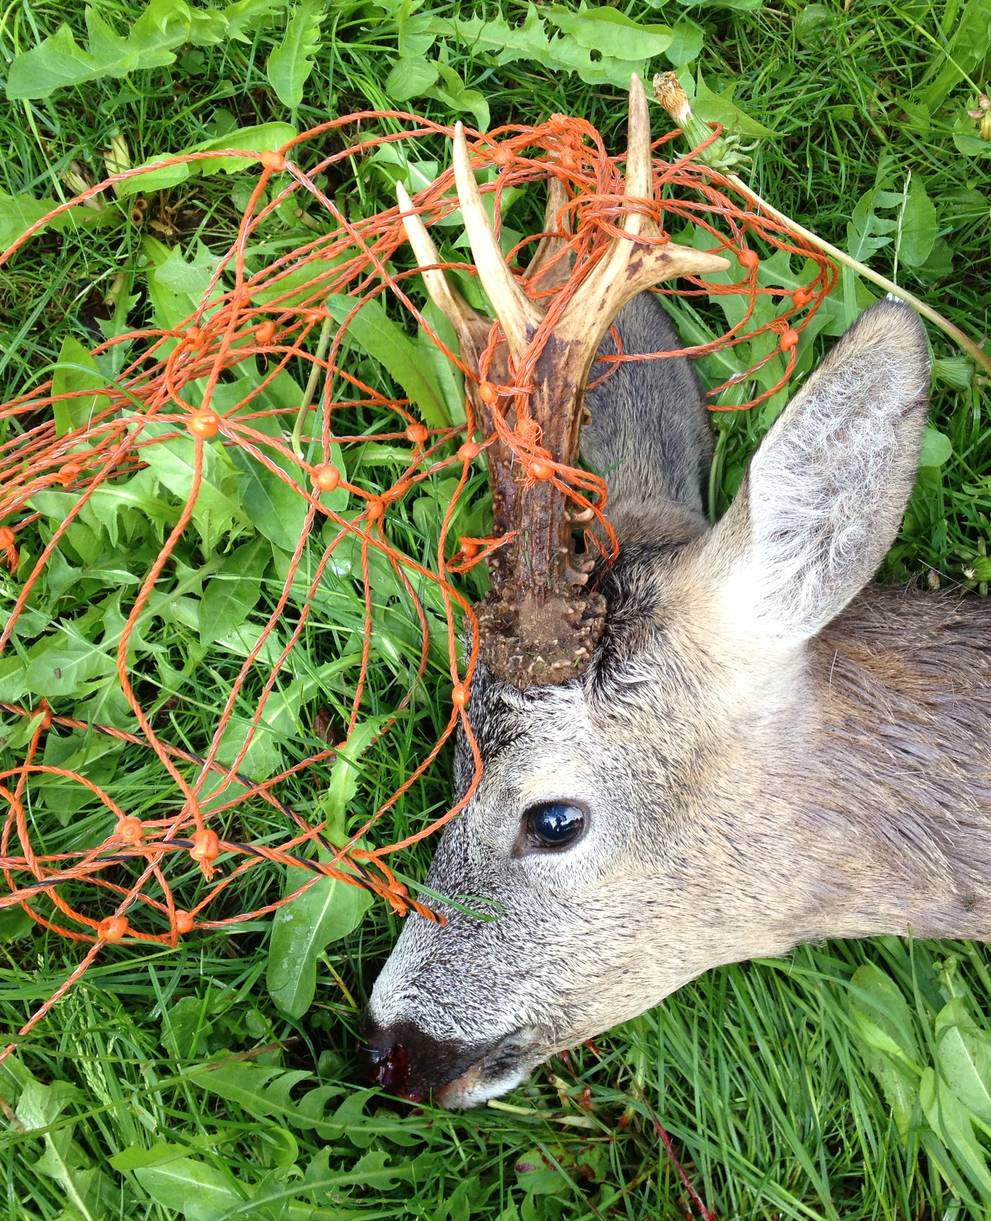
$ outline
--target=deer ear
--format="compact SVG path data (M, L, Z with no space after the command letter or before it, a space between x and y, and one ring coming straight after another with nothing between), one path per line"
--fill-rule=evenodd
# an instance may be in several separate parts
M895 537L914 482L925 421L930 368L926 335L918 317L906 306L889 297L866 310L796 395L755 454L746 478L732 506L706 540L700 556L703 579L719 609L719 622L737 624L741 631L790 645L811 638L844 608L874 574Z
M713 450L708 413L696 374L685 356L671 358L593 365L591 378L600 384L586 393L585 402L591 417L581 434L581 453L584 460L606 478L609 490L608 515L622 542L671 542L692 538L706 528L703 490ZM684 345L654 294L640 293L619 312L614 323L625 355L678 351ZM599 350L600 356L615 353L613 338L607 335Z

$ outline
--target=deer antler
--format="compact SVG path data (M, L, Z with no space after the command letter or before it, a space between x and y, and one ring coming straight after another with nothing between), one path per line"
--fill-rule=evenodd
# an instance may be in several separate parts
M622 232L591 265L563 309L531 300L524 283L558 291L572 278L562 252L568 240L556 218L567 198L558 180L550 179L544 237L523 281L514 276L504 259L481 201L461 123L455 129L453 166L458 197L477 272L503 334L486 371L486 381L509 386L528 376L529 396L519 398L515 426L528 425L522 446L533 459L528 472L499 441L487 448L496 532L511 537L491 558L492 591L478 612L483 659L499 678L521 688L566 680L585 668L603 626L605 606L601 596L584 588L588 578L573 556L573 534L565 494L546 475L557 465L572 467L577 456L582 400L588 373L601 343L619 310L637 293L681 274L695 276L727 268L726 259L664 241L648 213L652 197L652 157L647 103L641 82L633 75L629 95L629 129ZM466 365L478 369L491 336L492 320L469 305L439 267L440 255L404 188L396 185L404 226L430 297L456 328ZM508 408L481 397L481 381L468 385L473 404L487 436L514 426Z

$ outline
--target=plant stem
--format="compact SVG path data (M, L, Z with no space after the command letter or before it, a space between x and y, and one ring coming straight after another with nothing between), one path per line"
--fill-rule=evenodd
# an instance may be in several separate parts
M756 194L738 175L729 173L726 178L739 190L745 194L756 208L777 220L795 234L802 237L842 265L851 269L863 278L873 282L890 294L908 303L921 315L926 318L953 340L955 344L988 373L991 374L991 354L986 353L976 342L944 316L907 290L794 221Z
M920 314L941 330L985 372L991 375L991 355L945 317L913 294L798 223L764 200L736 174L728 171L725 176L728 182L747 197L754 208L773 218L794 234L801 237L839 263L882 288L888 293L908 303ZM688 97L674 72L655 75L653 82L654 93L657 100L681 130L685 142L697 144L711 134L711 129L693 113Z
M322 370L322 363L326 356L330 341L332 318L328 315L322 323L315 360L311 367L301 403L294 424L291 436L291 445L296 457L302 459L302 449L301 440L305 419L313 400Z

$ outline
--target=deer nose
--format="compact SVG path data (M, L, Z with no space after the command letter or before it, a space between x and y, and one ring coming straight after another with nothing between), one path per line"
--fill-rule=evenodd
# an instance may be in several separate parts
M372 1082L394 1095L418 1102L424 1100L432 1090L438 1090L456 1078L477 1059L479 1052L456 1040L438 1039L406 1021L383 1027L366 1014L362 1027L362 1035L366 1046L369 1065L369 1076Z

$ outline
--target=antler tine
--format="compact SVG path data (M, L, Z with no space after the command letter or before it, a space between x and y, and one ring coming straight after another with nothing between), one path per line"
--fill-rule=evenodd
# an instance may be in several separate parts
M656 226L643 212L635 209L628 210L621 225L626 237L614 239L610 249L576 292L555 330L556 334L569 340L584 339L593 353L619 309L634 295L664 280L685 274L696 275L727 269L729 262L720 256L667 243L663 245L640 246L633 239L656 231ZM653 194L653 181L650 126L646 95L639 77L632 74L629 95L629 127L624 196L630 199L650 199Z
M439 267L433 266L442 262L438 251L424 223L414 210L410 196L401 182L396 182L396 192L405 231L419 267L429 296L460 334L472 323L488 321L468 304Z
M565 234L571 234L570 218L566 213L560 223L558 217L567 200L567 192L561 180L553 176L548 179L544 221L544 233L526 271L527 282L538 287L543 291L560 289L568 280L571 272L570 259L560 255L567 245L567 237L556 231L559 223Z
M510 271L504 259L485 211L471 165L462 125L459 121L455 129L453 161L455 180L466 231L479 278L505 335L512 356L518 361L525 353L532 335L541 322L542 312L527 296Z

